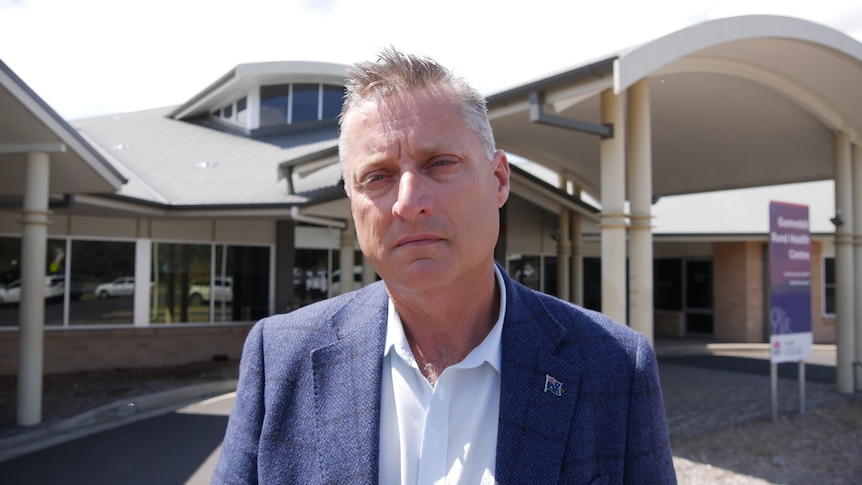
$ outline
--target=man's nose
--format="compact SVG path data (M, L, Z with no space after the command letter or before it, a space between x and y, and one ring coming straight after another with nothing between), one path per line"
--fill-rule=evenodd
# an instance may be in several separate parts
M431 212L431 196L428 183L421 175L411 172L406 172L401 175L398 185L397 197L393 207L393 213L396 217L404 219L411 219L421 215L429 215Z

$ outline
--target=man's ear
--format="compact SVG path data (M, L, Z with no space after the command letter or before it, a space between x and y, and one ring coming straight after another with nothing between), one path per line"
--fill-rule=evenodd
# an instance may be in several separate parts
M510 169L506 155L502 150L498 150L494 154L492 162L494 172L494 176L497 181L497 189L498 207L502 207L508 199L510 188Z

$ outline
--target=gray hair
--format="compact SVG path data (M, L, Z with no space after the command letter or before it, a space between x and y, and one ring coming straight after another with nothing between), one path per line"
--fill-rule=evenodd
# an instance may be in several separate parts
M489 161L493 159L496 146L487 113L486 101L483 96L464 79L455 75L448 69L428 57L403 53L390 46L381 50L376 61L362 61L348 68L345 99L339 119L339 124L343 124L350 111L363 101L370 99L382 99L389 96L405 93L415 89L435 88L451 95L453 101L459 103L466 127L476 134L485 151ZM343 160L347 152L346 143L342 132L339 142L339 151Z

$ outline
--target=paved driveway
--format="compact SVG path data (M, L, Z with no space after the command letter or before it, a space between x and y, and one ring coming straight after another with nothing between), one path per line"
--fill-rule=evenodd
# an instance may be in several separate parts
M85 484L92 485L107 484L142 485L165 484L208 484L219 453L230 409L233 404L233 393L199 402L176 411L84 437L0 463L0 482L6 485L41 484Z

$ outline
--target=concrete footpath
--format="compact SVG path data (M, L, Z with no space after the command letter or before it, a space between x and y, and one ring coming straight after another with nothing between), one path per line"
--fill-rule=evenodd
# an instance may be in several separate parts
M121 402L88 412L52 426L0 440L0 476L4 484L50 483L161 483L208 483L218 454L233 399L235 380L201 385L157 394ZM771 419L768 349L766 344L716 344L686 341L658 341L656 345L671 439L696 435L747 422ZM809 409L825 404L850 399L835 392L835 346L815 346L815 354L806 366L806 404ZM781 364L779 368L779 401L781 414L798 413L797 364Z

